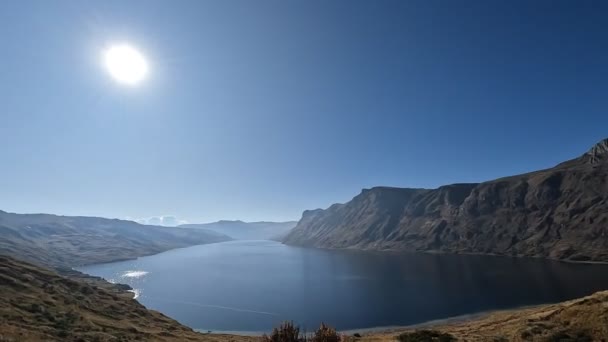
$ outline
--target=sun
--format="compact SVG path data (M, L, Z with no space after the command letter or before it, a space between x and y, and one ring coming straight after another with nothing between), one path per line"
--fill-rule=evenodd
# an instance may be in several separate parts
M135 48L128 44L115 44L117 45L112 45L104 51L104 66L113 78L120 83L132 86L139 84L146 78L149 70L148 63L144 55Z

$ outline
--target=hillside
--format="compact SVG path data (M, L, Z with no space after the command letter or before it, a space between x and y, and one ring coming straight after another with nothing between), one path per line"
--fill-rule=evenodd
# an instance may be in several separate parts
M468 320L456 320L452 322L435 323L419 328L422 329L430 329L450 334L458 341L480 342L491 341L544 341L581 342L604 341L608 335L608 291L602 291L586 297L560 303L510 310L493 312ZM364 336L363 341L395 341L397 336L404 332L412 332L416 329L408 329L389 332L374 333Z
M42 265L54 267L72 267L80 265L129 259L157 253L175 248L231 240L227 236L207 230L141 225L131 221L90 217L76 217L41 214L17 214L0 211L0 254L7 255Z
M130 297L128 293L112 287L110 284L100 286L63 277L51 271L4 256L0 256L0 332L0 341L127 341L131 340L152 341L221 341L252 340L249 338L236 336L208 335L199 334L158 312L149 310Z
M201 224L185 224L178 227L186 228L205 229L226 235L238 240L262 240L275 239L283 236L289 232L297 223L296 221L280 222L267 222L263 221L259 222L250 222L222 220L217 222Z
M456 184L443 186L436 189L417 189L378 187L364 190L348 203L331 205L328 209L306 210L297 225L283 240L286 244L326 248L392 249L407 251L495 254L500 255L542 257L578 261L608 261L608 138L598 143L581 156L548 169L476 184Z

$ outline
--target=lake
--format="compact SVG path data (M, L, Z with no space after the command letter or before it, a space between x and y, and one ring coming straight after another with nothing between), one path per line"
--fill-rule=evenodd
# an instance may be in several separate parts
M293 320L310 332L323 321L341 330L348 330L406 325L491 310L567 300L608 288L608 265L573 264L544 260L462 255L406 254L379 252L311 249L287 246L271 241L232 241L173 250L135 260L88 266L79 268L82 272L103 277L108 280L131 285L138 294L137 300L149 308L157 310L195 329L238 332L267 332L283 320Z

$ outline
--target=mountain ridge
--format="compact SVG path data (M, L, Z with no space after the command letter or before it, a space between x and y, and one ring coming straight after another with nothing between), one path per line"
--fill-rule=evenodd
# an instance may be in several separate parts
M549 168L478 183L459 183L441 186L434 189L421 189L386 187L375 187L363 190L348 203L331 205L328 209L306 210L297 225L282 241L287 244L313 247L336 248L389 249L408 251L487 254L540 257L577 261L608 261L608 235L605 230L608 220L608 139L604 139L580 156Z
M124 260L162 252L170 249L208 243L227 241L232 239L224 235L206 230L142 225L132 221L82 216L64 216L48 214L19 214L0 211L0 254L12 256L22 260L53 268L68 268L88 264Z

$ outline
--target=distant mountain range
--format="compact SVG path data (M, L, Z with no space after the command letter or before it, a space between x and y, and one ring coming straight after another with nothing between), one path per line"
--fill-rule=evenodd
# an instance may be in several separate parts
M335 204L324 210L306 210L297 225L282 241L287 244L327 248L387 249L409 251L493 254L497 255L543 257L576 261L608 261L608 138L598 143L580 157L562 163L552 168L480 183L446 185L435 189L421 189L378 187L364 190L346 204Z
M68 268L81 265L129 259L157 253L175 248L232 240L228 236L205 229L172 228L139 224L131 221L93 217L83 217L61 216L46 214L17 214L0 211L0 253L45 266Z
M188 224L180 225L181 228L186 228L205 229L229 236L234 239L241 240L259 240L280 239L284 237L292 228L296 226L297 221L279 222L267 222L263 221L259 222L244 222L239 220L231 221L227 220L217 221L217 222L201 224Z

